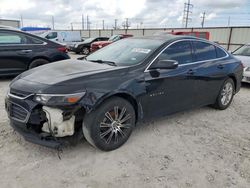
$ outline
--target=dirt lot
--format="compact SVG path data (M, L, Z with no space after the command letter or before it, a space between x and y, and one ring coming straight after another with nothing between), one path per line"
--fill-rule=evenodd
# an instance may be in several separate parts
M219 111L206 107L199 109L188 111L154 121L138 125L128 141L124 146L117 150L110 152L102 152L90 146L87 142L83 142L74 147L69 147L64 149L61 155L61 160L58 158L57 151L29 143L25 141L16 133L12 129L9 125L7 117L4 109L4 99L10 79L0 79L0 188L54 187L58 187L62 188L67 187L91 187L95 188L116 187L193 187L201 188L210 187L220 188L227 187L238 187L236 188L250 187L250 85L244 85L239 94L237 94L230 108L224 111Z

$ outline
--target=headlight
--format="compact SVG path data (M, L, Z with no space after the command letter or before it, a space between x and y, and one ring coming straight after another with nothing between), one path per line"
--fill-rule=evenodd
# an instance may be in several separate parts
M104 46L100 45L97 47L101 48Z
M42 104L47 105L69 105L74 104L80 100L85 94L87 92L80 92L82 93L66 94L37 94L34 96L34 100Z
M75 44L74 47L77 48L78 46L78 44Z

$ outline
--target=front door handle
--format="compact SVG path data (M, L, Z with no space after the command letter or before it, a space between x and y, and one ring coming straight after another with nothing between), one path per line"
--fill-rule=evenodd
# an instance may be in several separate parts
M25 50L21 50L21 53L29 53L33 51L31 50L27 49Z
M194 71L193 69L189 69L191 70L188 70L187 74L192 75L197 71Z
M217 68L222 69L224 68L224 65L220 64L217 66Z

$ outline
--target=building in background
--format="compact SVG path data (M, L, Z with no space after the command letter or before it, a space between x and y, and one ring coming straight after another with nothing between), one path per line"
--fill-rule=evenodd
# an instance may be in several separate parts
M17 28L20 28L20 20L14 20L4 19L0 19L0 25L5 26Z

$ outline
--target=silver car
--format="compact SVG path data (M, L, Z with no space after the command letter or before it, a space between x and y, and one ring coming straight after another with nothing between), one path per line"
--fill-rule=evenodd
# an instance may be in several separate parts
M235 57L242 61L242 62L244 66L244 70L242 82L245 82L250 83L250 44L245 44L247 45L244 45L237 49L232 53Z

